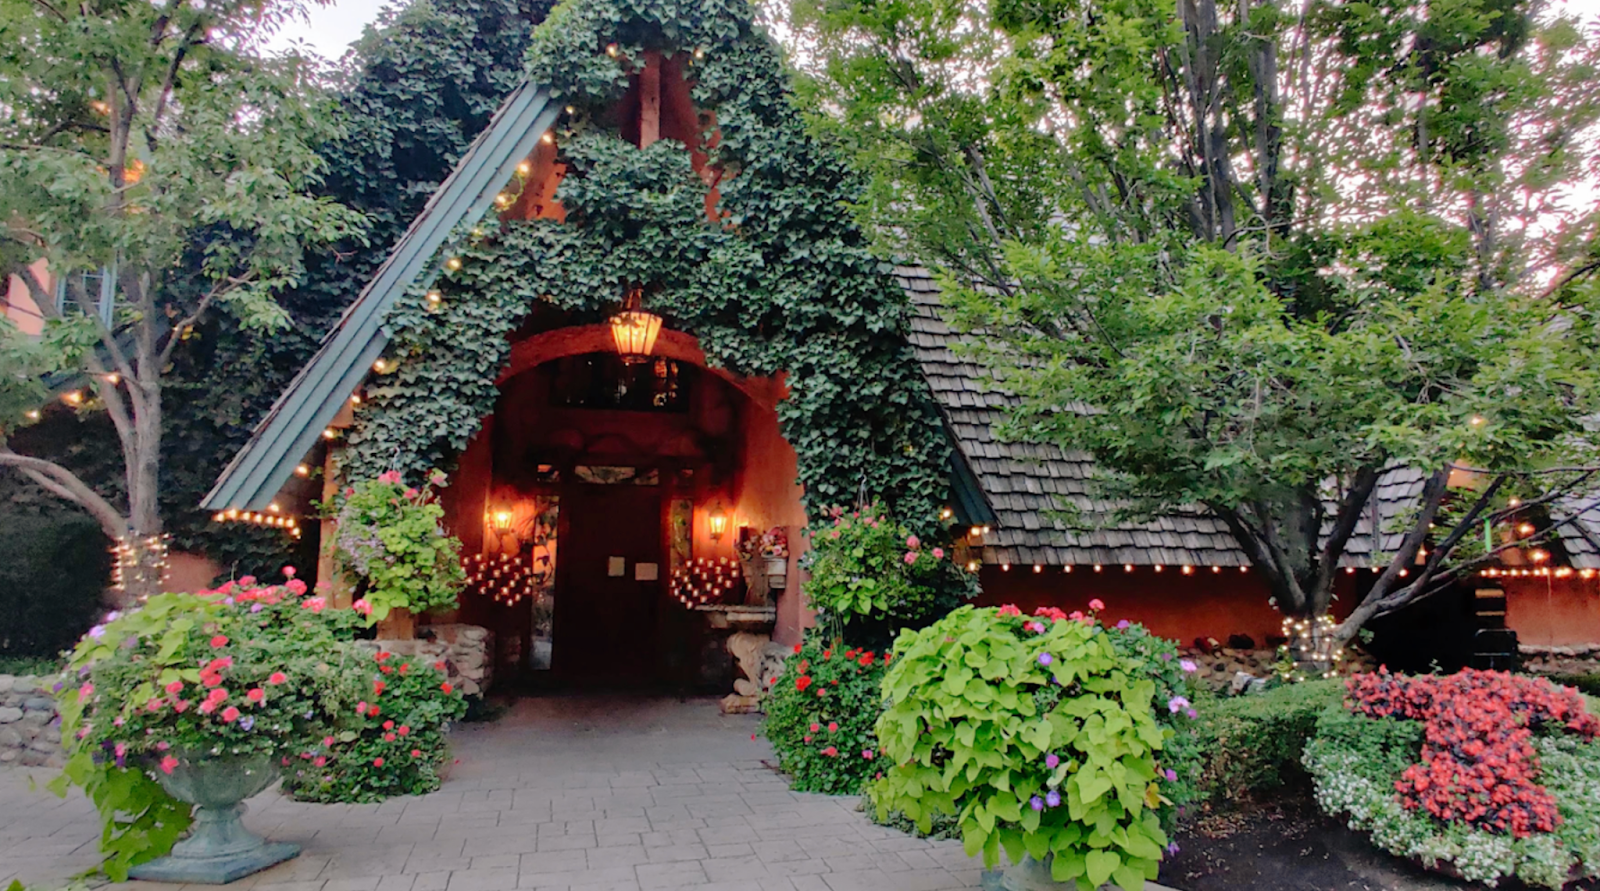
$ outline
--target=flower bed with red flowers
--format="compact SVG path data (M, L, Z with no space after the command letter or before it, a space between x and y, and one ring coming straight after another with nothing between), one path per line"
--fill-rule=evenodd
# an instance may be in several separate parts
M1318 739L1307 748L1306 762L1316 780L1318 799L1329 812L1348 814L1353 828L1369 830L1381 848L1475 880L1493 882L1507 876L1558 888L1575 876L1600 872L1600 719L1588 713L1579 693L1538 678L1469 670L1448 676L1407 677L1383 672L1358 676L1348 681L1346 707L1328 712L1318 724Z
M836 794L856 794L877 771L877 741L872 728L882 709L880 687L889 655L850 647L814 630L787 660L783 673L777 678L765 701L766 715L762 729L778 754L780 767L790 775L795 790Z

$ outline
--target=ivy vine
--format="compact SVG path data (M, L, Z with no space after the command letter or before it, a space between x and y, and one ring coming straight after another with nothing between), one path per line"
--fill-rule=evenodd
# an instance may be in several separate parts
M569 169L557 192L568 219L500 222L493 213L465 228L449 253L463 262L429 285L442 299L431 303L420 286L399 300L386 321L393 335L386 363L392 370L372 380L351 438L350 476L362 477L397 468L412 478L451 461L492 411L513 330L542 302L569 313L574 322L597 321L616 306L629 284L648 284L648 305L674 328L697 336L711 363L742 375L787 374L789 396L777 407L781 432L796 451L808 507L878 499L916 528L931 528L946 495L949 448L936 407L905 338L907 298L849 216L863 183L810 135L789 94L776 47L754 28L745 0L574 0L557 8L533 36L527 62L531 79L548 87L569 110L556 130L560 159ZM647 49L688 58L695 106L714 111L719 139L706 151L722 171L718 223L705 216L707 185L695 174L685 145L665 139L640 150L604 123Z

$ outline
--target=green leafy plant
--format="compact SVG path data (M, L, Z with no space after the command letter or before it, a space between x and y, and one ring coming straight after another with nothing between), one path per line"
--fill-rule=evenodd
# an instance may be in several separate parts
M337 552L340 564L365 582L363 598L357 602L357 610L379 621L395 609L406 609L418 615L429 610L454 606L466 580L460 561L460 543L442 529L443 509L429 488L407 487L398 471L390 471L347 488L338 515ZM428 475L431 486L443 483L443 474L435 470Z
M445 735L450 724L466 716L467 700L445 679L443 662L429 665L381 650L345 675L344 707L319 749L300 752L286 767L285 789L298 799L323 802L372 802L398 795L424 794L440 788L439 769L450 756Z
M882 710L881 682L892 656L848 647L845 643L813 628L788 660L765 700L766 716L761 727L779 757L779 766L790 776L792 787L799 791L856 795L879 769L878 742L873 728Z
M1273 688L1265 693L1217 700L1209 704L1193 726L1195 744L1204 755L1197 793L1214 807L1223 807L1254 795L1272 793L1287 785L1309 781L1301 761L1306 745L1315 737L1317 722L1323 712L1338 705L1343 695L1343 682L1336 679L1321 679Z
M102 815L105 870L115 878L124 877L129 866L166 853L188 824L189 806L172 800L154 780L155 772L170 773L185 761L218 755L263 755L282 758L323 737L336 706L353 619L349 611L326 611L322 597L305 597L305 583L292 578L283 586L258 586L248 577L209 593L156 595L135 610L109 614L107 623L91 628L72 653L65 678L56 686L67 764L50 787L63 796L71 785L82 785Z
M915 626L956 606L961 598L952 594L970 595L975 589L974 577L957 566L941 546L924 542L903 525L890 518L879 505L871 504L853 512L837 506L826 512L832 521L815 524L808 532L812 546L802 560L809 574L803 589L809 603L827 619L837 620L835 631L842 634L851 620L868 619L886 622L892 627Z
M1110 880L1130 890L1155 877L1167 840L1162 811L1173 806L1162 785L1179 779L1164 750L1175 733L1156 719L1157 710L1192 718L1192 702L1181 694L1161 703L1146 659L1126 652L1091 615L1024 617L1015 607L975 608L968 605L921 631L902 633L883 684L886 708L876 727L886 766L884 777L869 788L881 816L898 810L929 832L935 813L957 814L966 850L993 867L1003 849L1014 862L1026 855L1049 862L1053 877L1089 891Z

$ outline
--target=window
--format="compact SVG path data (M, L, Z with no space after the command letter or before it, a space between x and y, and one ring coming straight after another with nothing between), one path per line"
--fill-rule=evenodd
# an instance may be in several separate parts
M687 379L691 369L672 360L660 358L633 364L623 362L618 355L607 353L595 353L558 360L552 394L553 404L566 407L636 411L685 412L688 406Z
M85 271L60 277L56 284L56 310L63 315L82 314L98 316L107 327L112 327L115 298L115 267L109 269L105 268L93 272Z

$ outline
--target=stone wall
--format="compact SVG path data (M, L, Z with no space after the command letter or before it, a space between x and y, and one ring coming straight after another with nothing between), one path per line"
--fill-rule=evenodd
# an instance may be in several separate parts
M447 680L465 695L483 695L493 681L493 635L483 627L465 624L419 625L416 640L381 640L359 641L359 645L374 652L381 650L405 656L411 656L430 663L441 661L445 662Z
M49 680L28 676L0 675L0 765L46 766L59 767L63 762L60 730Z
M1540 674L1576 675L1583 674L1600 674L1600 642L1567 646L1551 646L1523 645L1519 647L1524 670Z
M1194 647L1181 647L1181 657L1194 661L1197 666L1196 676L1200 683L1218 692L1235 692L1236 680L1241 673L1257 678L1269 678L1274 672L1279 658L1276 648L1241 648L1217 647L1204 650ZM1346 656L1340 668L1341 675L1374 670L1377 664L1371 657L1352 646L1346 650Z

